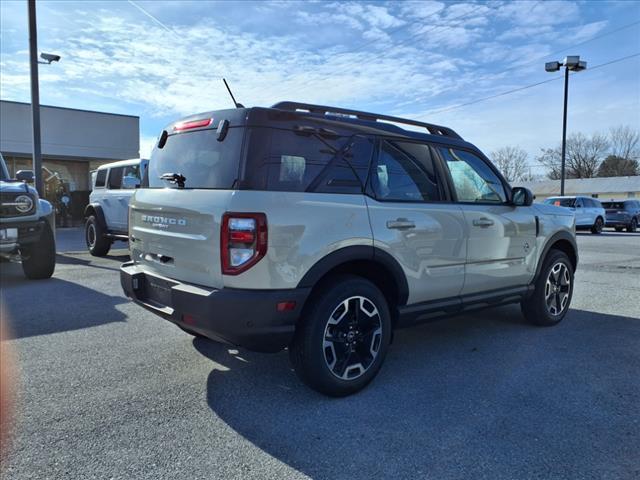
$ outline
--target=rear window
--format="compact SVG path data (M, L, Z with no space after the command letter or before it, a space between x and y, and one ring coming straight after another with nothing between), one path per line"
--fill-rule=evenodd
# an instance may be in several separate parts
M544 203L557 206L566 207L574 207L576 198L550 198L544 201Z
M241 127L234 127L229 129L227 134L223 141L218 141L216 130L208 129L170 135L162 148L155 147L152 153L145 180L145 186L149 188L155 188L176 187L176 184L160 178L163 174L181 174L185 179L184 188L209 189L228 189L233 188L237 178L242 151L242 142L245 129Z
M605 209L615 209L622 210L626 207L625 206L624 202L603 202L602 204Z

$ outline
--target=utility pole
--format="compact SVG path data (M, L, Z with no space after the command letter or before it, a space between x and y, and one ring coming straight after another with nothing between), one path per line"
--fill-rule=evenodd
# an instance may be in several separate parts
M40 125L40 112L39 91L37 41L36 4L36 0L28 0L29 43L30 59L31 95L32 121L33 164L35 183L35 187L40 197L44 196L44 187L42 175L41 136Z

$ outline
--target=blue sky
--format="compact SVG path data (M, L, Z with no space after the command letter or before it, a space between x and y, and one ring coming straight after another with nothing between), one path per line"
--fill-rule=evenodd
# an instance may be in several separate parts
M335 105L421 119L450 126L488 153L503 145L519 145L529 152L532 165L540 148L554 145L560 141L562 110L562 73L546 74L543 62L578 53L592 67L640 52L640 1L618 1L356 2L305 2L283 1L259 2L150 2L138 1L38 1L39 50L62 55L61 63L40 67L41 103L45 104L139 115L141 119L141 153L145 156L164 125L182 115L231 106L220 77L227 77L238 100L246 105L270 105L282 99ZM569 131L602 132L615 125L628 124L640 129L640 55L624 61L583 72L571 77ZM29 102L27 10L26 1L1 1L0 98ZM555 81L467 106L453 107L555 77Z

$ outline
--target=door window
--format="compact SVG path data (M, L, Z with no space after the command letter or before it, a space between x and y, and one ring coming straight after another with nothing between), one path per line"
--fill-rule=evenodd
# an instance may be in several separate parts
M117 167L115 168L111 168L109 172L108 184L108 188L113 190L116 189L121 189L122 180L123 172L123 167Z
M449 169L456 193L458 201L463 202L486 203L506 203L506 194L501 180L483 160L474 154L461 150L450 148L440 147L440 151Z
M123 175L122 188L127 188L124 184L133 185L135 184L140 185L141 183L141 179L140 164L135 164L137 165L132 165L124 167ZM123 180L126 178L134 179L130 183ZM128 188L134 188L129 186Z
M407 142L383 141L381 147L377 161L373 168L371 185L377 199L390 201L439 201L441 198L436 175L428 145Z
M584 208L584 205L582 199L576 199L575 206L575 208Z

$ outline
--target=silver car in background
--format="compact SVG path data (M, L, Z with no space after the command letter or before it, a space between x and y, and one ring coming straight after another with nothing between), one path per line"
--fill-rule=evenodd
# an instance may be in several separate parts
M574 213L576 220L576 229L581 230L589 230L594 234L600 234L605 226L606 217L606 213L604 208L600 201L594 198L585 196L559 196L545 199L544 203L551 205L567 208Z

